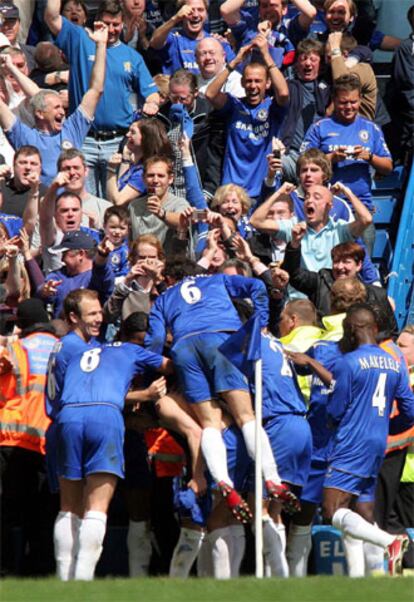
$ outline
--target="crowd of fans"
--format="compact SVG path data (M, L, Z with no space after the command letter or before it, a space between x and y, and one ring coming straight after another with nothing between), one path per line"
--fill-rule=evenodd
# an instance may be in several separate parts
M310 376L314 360L303 353L323 342L340 342L346 313L356 302L373 307L382 348L396 354L396 340L409 367L414 366L414 330L409 325L400 334L382 278L371 259L375 241L373 179L390 175L396 163L409 168L414 150L413 33L404 40L376 29L371 3L353 0L171 0L39 0L35 2L0 2L0 324L1 344L0 461L2 481L2 573L44 574L53 570L53 523L60 516L54 535L56 560L64 558L65 518L83 515L73 498L65 505L66 488L59 504L56 471L46 449L45 431L52 429L58 410L54 406L42 417L47 362L58 341L76 333L85 344L119 341L143 344L151 309L173 283L187 276L246 276L265 288L269 307L267 327L275 352L282 353L277 337L296 364L302 399L312 407L314 389L321 386L322 375ZM127 542L131 577L169 571L172 576L187 577L198 555L198 575L237 576L244 557L249 558L251 539L245 556L247 505L240 497L233 517L227 488L213 488L213 503L205 493L204 466L194 447L209 423L190 410L173 375L135 382L125 414L125 480L119 485L110 512L110 521L129 521ZM368 517L393 534L413 525L413 431L389 437L387 454L377 486L375 510ZM264 523L265 560L271 576L306 575L311 529L321 502L308 492L292 519L270 504ZM373 67L373 52L379 49L393 55L387 91L379 89ZM224 395L220 427L230 431L233 420L242 433L253 414L233 411L231 396ZM243 295L247 289L234 285L240 295L232 300L243 324L259 306ZM293 511L305 481L292 483L292 498L270 487L271 493ZM359 577L362 564L349 539L346 546L349 574ZM91 578L86 555L80 571L61 568L60 578ZM132 351L121 360L113 359L111 378L124 382L118 365L132 360ZM372 549L365 558L367 573L382 570ZM30 389L36 412L23 411L22 400ZM245 445L234 427L226 448ZM314 358L331 371L333 361L314 351ZM65 362L80 349L69 340ZM414 9L411 5L406 18L414 33ZM22 375L24 361L30 377L25 385ZM207 314L211 326L222 317ZM196 303L189 288L187 304Z

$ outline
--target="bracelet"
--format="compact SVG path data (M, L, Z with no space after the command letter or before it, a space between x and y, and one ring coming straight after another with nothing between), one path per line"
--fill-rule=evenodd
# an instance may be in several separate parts
M225 68L230 72L228 73L232 73L234 71L235 67L233 67L228 63L226 63Z
M117 172L118 171L114 168L113 167L107 166L107 172L111 173L112 174L116 174Z
M159 220L160 218L163 222L164 221L166 217L166 213L165 209L161 208L159 213L158 214Z
M273 63L272 65L268 66L268 69L269 71L274 68L278 69L278 67Z
M333 48L335 49L331 50L331 56L333 57L337 56L341 56L342 54L341 50L338 48Z

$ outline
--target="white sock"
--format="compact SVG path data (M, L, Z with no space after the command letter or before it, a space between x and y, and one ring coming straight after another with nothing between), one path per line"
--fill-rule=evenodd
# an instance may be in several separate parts
M79 534L79 549L76 562L74 579L79 580L93 580L95 569L102 551L102 545L106 530L106 525L107 517L105 513L94 511L87 511L83 518Z
M291 522L289 529L287 548L287 557L290 575L292 577L306 577L307 575L308 560L312 545L312 537L311 535L312 525L297 525Z
M282 483L278 473L276 464L268 437L264 429L261 427L262 464L262 472L265 480L270 480L277 484ZM245 423L241 428L243 436L249 456L254 460L255 458L255 437L256 421L252 420Z
M244 527L241 525L231 525L228 527L231 537L232 544L230 556L231 572L231 577L235 578L240 576L240 567L244 556L246 544L246 540Z
M346 508L339 508L335 513L332 519L332 524L337 528L357 539L358 538L376 545L382 546L384 549L394 541L395 536L389 534L364 519L358 514Z
M384 565L384 548L373 544L368 542L364 542L363 547L365 562L365 576L385 574Z
M207 535L210 542L212 553L213 575L215 579L227 579L231 578L231 565L230 558L232 542L232 538L228 528L224 527L225 528L216 529Z
M62 511L58 513L54 526L54 545L56 564L56 574L59 579L63 581L67 581L73 577L77 548L79 529L82 520L74 513Z
M364 545L362 539L356 539L344 532L342 538L347 564L348 572L348 576L354 578L365 577Z
M201 546L197 559L197 577L213 577L213 573L212 554L211 545L208 537L204 537Z
M198 555L201 548L204 537L204 532L181 527L179 539L175 547L173 555L170 563L169 576L179 578L188 578L192 566Z
M217 482L223 481L233 487L233 483L229 476L227 466L227 452L220 430L212 427L203 428L201 440L201 448L208 468L214 480Z
M270 567L272 576L285 577L289 577L289 570L287 560L285 555L286 545L286 532L284 524L275 524L271 517L266 517L263 521L263 552L267 562Z
M148 576L149 566L152 552L151 539L149 524L147 521L134 521L130 520L127 537L128 558L129 566L129 577L139 577Z

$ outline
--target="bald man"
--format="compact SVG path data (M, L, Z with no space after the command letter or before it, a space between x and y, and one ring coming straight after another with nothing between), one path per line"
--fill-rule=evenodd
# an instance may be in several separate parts
M328 469L325 477L323 507L324 518L329 521L346 535L364 541L364 552L368 563L370 555L377 553L379 546L387 555L390 575L402 573L402 556L408 545L408 536L394 536L383 531L374 524L373 512L375 485L384 456L388 432L397 432L414 424L414 396L409 385L407 373L400 363L379 347L376 342L378 329L374 312L369 305L360 303L350 308L344 321L344 335L340 345L345 354L333 370L333 392L327 404L328 419L336 431ZM389 418L394 398L398 402L399 415L390 422ZM349 509L355 506L355 512Z
M340 219L335 221L330 216L333 200L332 192L327 187L320 185L313 185L306 192L303 208L305 216L305 222L296 223L296 218L285 220L276 219L268 217L268 212L277 199L292 192L296 186L286 181L279 189L255 210L250 219L251 225L258 230L286 241L296 248L301 245L301 264L305 269L318 272L320 269L332 267L331 249L339 243L355 240L372 222L372 216L368 210L349 188L337 182L334 192L344 194L352 206L356 220L348 223Z
M199 94L203 96L209 84L217 75L223 71L226 63L226 55L223 47L219 41L212 37L206 37L199 42L196 48L196 61L200 71L198 78L198 86ZM229 93L239 98L243 97L245 94L241 84L241 74L237 71L233 71L229 76L222 88L221 91L225 93Z

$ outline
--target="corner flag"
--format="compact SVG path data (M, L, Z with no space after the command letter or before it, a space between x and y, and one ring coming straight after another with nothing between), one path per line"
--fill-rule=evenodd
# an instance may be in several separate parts
M240 329L233 334L219 347L219 351L230 361L244 374L249 378L252 378L254 374L254 362L261 358L261 332L260 319L259 315L254 314Z

